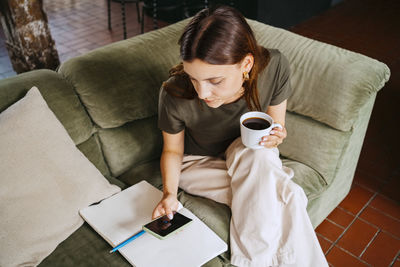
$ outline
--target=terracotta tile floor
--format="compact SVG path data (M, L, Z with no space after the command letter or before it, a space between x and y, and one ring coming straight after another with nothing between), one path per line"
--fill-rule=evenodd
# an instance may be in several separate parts
M393 73L390 80L378 94L357 168L353 185L349 194L343 201L316 230L318 238L331 266L339 267L346 266L400 266L400 193L400 157L398 152L400 148L399 128L400 114L396 105L400 100L400 15L400 2L396 0L346 0L324 13L289 29L299 34L373 57L387 64ZM62 62L63 61L93 49L122 39L122 28L120 6L112 2L112 32L107 30L107 20L106 1L76 0L44 0L45 9L48 15L50 26ZM0 30L0 79L15 75L5 50L3 34ZM140 34L140 27L137 21L136 7L128 3L127 12L128 38ZM145 31L151 31L153 24L152 19L145 17ZM160 27L167 25L160 21Z
M399 204L400 174L400 158L397 152L400 147L400 143L397 132L399 128L395 121L399 121L400 113L395 106L400 99L400 33L398 29L400 25L400 2L393 0L384 1L374 0L348 0L320 15L312 18L290 29L292 31L311 38L370 56L387 64L391 70L391 79L378 94L365 139L351 191L348 195L340 204L316 230L320 242L329 262L333 266L400 266L399 252L400 248L400 208Z

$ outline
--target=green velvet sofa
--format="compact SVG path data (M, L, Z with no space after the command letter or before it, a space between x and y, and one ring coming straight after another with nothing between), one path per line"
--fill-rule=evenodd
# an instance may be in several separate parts
M110 182L119 186L123 189L144 179L161 189L162 184L159 167L159 162L162 146L162 137L157 125L157 109L158 93L162 82L167 79L169 68L180 61L177 41L187 20L167 27L103 47L64 62L57 71L37 70L0 80L0 112L24 96L32 86L37 86L51 109L64 126L76 145ZM303 188L309 200L308 213L315 228L339 204L349 191L352 181L376 95L390 76L390 71L385 64L362 55L300 36L284 30L249 20L260 44L266 47L279 49L289 60L292 74L291 81L294 91L288 102L287 123L288 137L279 148L284 165L291 167L295 173L293 180ZM39 266L130 266L120 254L108 254L110 247L86 222L42 262ZM229 229L230 211L227 206L180 191L178 199L229 244ZM209 261L205 266L229 266L229 251Z

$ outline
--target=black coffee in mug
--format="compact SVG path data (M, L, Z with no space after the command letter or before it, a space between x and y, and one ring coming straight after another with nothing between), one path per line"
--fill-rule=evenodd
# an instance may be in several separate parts
M257 130L263 130L269 128L271 124L270 123L270 122L262 118L256 117L252 117L246 119L242 122L244 126L250 129Z

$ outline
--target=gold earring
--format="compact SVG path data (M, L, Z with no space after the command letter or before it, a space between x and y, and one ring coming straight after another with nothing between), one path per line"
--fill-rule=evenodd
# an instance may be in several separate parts
M246 70L244 73L243 71L243 78L245 81L249 80L249 74Z

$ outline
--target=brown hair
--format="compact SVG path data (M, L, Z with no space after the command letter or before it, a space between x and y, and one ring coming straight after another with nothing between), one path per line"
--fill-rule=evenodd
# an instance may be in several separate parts
M249 79L244 82L244 97L250 110L261 110L258 94L257 86L258 74L267 66L269 59L269 55L268 50L263 47L258 46L252 30L241 13L232 7L226 6L221 6L214 9L207 8L202 10L195 15L185 28L179 40L180 50L180 55L183 61L190 62L195 59L199 59L210 64L224 65L225 64L239 64L248 54L252 54L254 58L254 63L249 75ZM164 87L168 93L176 95L175 92L181 97L193 99L198 95L190 81L189 87L184 88L185 92L176 88L171 88L164 82ZM181 63L170 70L170 76L182 75L187 76L183 69L183 64Z

